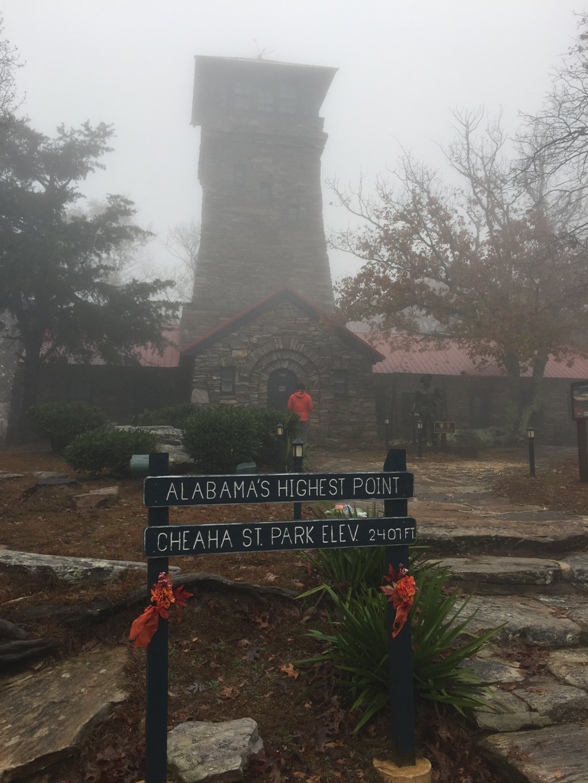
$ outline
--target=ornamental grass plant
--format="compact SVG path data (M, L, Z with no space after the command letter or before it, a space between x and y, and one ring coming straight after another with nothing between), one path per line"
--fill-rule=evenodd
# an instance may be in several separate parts
M322 564L325 583L304 594L323 593L330 598L331 608L326 612L330 631L312 629L309 635L325 645L321 654L298 664L327 664L335 669L337 682L347 693L351 700L351 709L362 713L355 732L389 703L388 640L387 614L385 597L374 580L372 564L381 563L380 584L383 575L384 549L375 549L323 550L319 557L313 555L311 561ZM487 687L464 662L476 655L495 633L497 629L478 635L471 633L467 627L474 615L468 612L469 599L447 589L450 570L432 561L421 551L414 560L410 570L416 581L418 588L410 614L412 629L414 696L431 702L437 711L445 704L463 714L467 710L489 705ZM364 581L358 578L363 567L366 577ZM345 559L339 552L347 552Z

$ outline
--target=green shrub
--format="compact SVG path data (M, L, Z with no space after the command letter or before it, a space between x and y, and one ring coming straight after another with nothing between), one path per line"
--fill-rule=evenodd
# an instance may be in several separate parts
M51 403L34 406L29 409L28 414L33 429L37 435L50 439L52 449L56 451L63 449L80 434L103 427L107 424L106 416L98 407L80 402L71 402L69 403Z
M275 465L277 452L277 440L276 429L278 422L284 425L286 436L295 431L298 423L298 417L290 412L272 409L250 408L224 404L197 409L186 422L183 428L183 446L194 461L197 469L204 473L232 473L240 462L254 462L259 465Z
M448 569L418 557L410 570L419 588L411 611L413 656L413 672L415 695L432 702L437 709L443 704L449 705L460 712L486 704L484 685L464 662L477 653L493 634L493 630L479 636L469 633L466 628L473 615L466 612L469 599L462 601L457 594L447 594L444 590L450 575ZM351 696L353 710L362 710L362 716L355 730L359 729L377 712L389 704L387 611L385 597L380 590L367 585L342 593L327 585L321 586L331 598L335 611L328 616L331 631L311 630L310 636L328 645L319 656L299 663L330 663L338 673L338 681Z
M165 407L154 410L146 410L134 417L133 422L133 426L171 426L180 429L184 427L189 417L195 413L198 409L193 403L183 403L178 405Z
M131 429L126 430L104 428L80 434L65 450L64 458L75 470L87 472L93 475L105 472L118 477L128 477L130 473L130 459L133 454L155 452L156 436L152 433L141 430Z
M193 460L198 470L204 473L233 473L238 463L255 461L261 449L264 435L261 422L252 409L228 405L218 405L200 409L189 418L184 428L183 437L184 448Z

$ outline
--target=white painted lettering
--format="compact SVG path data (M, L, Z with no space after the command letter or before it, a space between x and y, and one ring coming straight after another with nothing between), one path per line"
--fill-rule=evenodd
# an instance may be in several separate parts
M247 493L247 498L248 498L252 495L256 498L258 498L258 492L254 481L250 481L250 485L248 490Z
M233 488L234 496L234 500L240 495L241 499L245 497L245 484L244 480L240 481L241 482L234 481Z
M225 530L220 547L221 548L223 548L228 542L229 547L233 548L232 547L232 542L230 534L228 530Z
M288 496L288 479L287 479L282 483L279 478L277 482L278 497L282 496L283 493L286 496Z
M305 479L298 479L296 485L296 497L303 497L307 495L307 483Z
M168 492L166 497L166 501L170 499L172 493L177 501L178 497L177 491L175 486L172 482L169 487Z
M166 551L167 547L167 534L163 532L159 532L157 536L157 547L158 551Z
M232 499L231 493L229 485L227 481L224 481L221 488L219 495L220 500L221 499L226 495L229 500Z
M214 481L206 481L206 499L211 500L216 498L216 485Z
M248 549L252 544L252 533L251 528L245 528L241 530L242 536L243 546Z
M193 550L200 546L205 549L205 543L204 538L201 531L197 531L195 537L194 543L192 548Z
M260 484L261 497L266 498L270 496L270 484L269 480L265 479L263 479Z
M192 500L194 500L197 496L201 499L199 500L203 500L205 499L204 494L200 485L200 482L197 481L194 488L192 495Z

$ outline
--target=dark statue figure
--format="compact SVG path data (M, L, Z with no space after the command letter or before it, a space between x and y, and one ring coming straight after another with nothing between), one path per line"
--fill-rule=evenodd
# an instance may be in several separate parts
M441 402L441 394L438 388L432 386L432 376L428 374L421 377L418 388L415 394L415 400L411 412L415 416L422 422L422 428L420 436L425 444L429 439L434 446L436 442L436 436L434 430L434 422L438 419Z

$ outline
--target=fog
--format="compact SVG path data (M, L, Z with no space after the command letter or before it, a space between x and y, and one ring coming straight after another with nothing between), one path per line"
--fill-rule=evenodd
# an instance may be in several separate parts
M430 165L444 166L439 146L451 138L454 109L484 107L491 116L502 111L505 128L516 130L519 111L532 112L539 107L553 70L576 37L576 13L588 11L588 0L273 0L3 0L5 36L18 48L24 64L17 76L24 111L35 128L51 136L60 123L77 127L84 121L112 123L116 129L115 150L104 158L107 169L89 177L82 190L91 199L102 199L108 193L122 193L134 201L138 210L137 223L156 232L158 239L149 245L149 270L165 274L175 263L164 246L169 227L200 218L200 191L196 177L199 131L190 125L194 54L258 58L331 66L339 68L321 111L329 137L323 157L323 179L355 184L363 173L368 185L393 166L402 147ZM347 216L330 204L333 195L324 189L326 231L346 225ZM349 256L331 255L333 278L358 267Z

